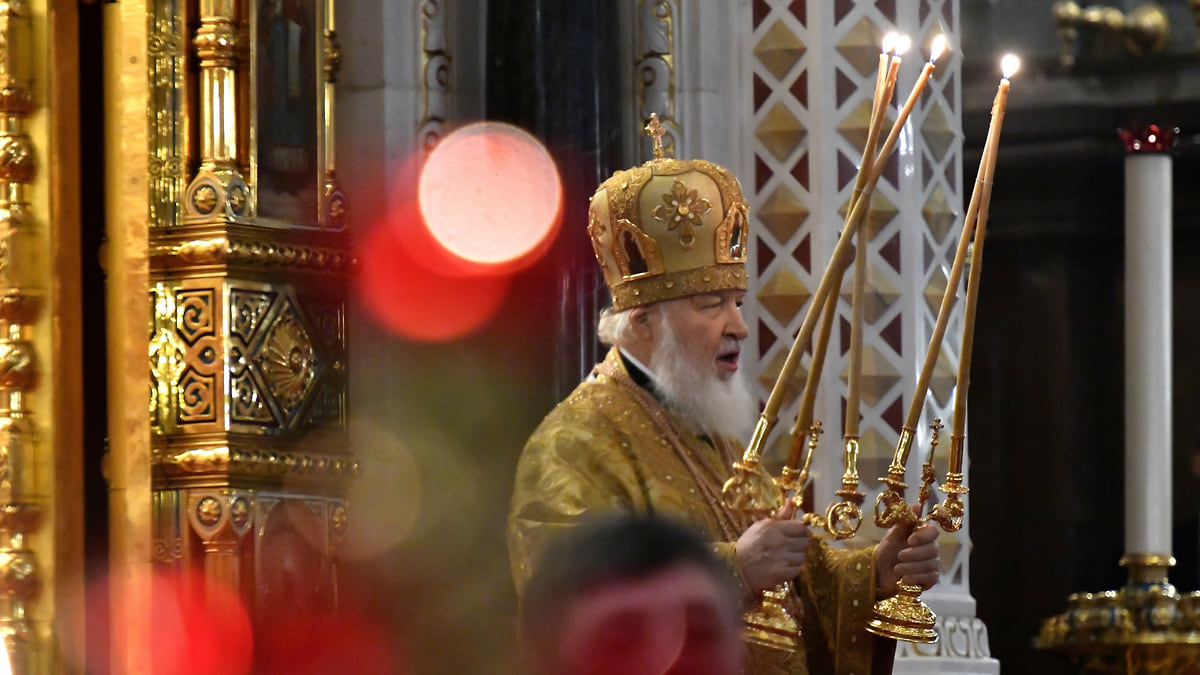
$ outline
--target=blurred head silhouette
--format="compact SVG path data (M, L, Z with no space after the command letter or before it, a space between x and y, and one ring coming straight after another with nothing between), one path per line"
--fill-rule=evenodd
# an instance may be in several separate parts
M524 595L520 620L521 655L526 672L536 675L660 675L664 673L703 675L740 673L744 657L739 604L729 571L716 559L707 545L693 531L670 521L641 517L625 517L588 523L568 531L551 542L534 571Z

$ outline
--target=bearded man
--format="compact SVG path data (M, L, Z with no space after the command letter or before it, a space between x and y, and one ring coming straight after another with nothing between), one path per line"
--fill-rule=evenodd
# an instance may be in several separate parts
M749 210L735 176L708 161L663 158L656 147L657 159L618 173L600 185L590 202L588 232L614 303L600 317L598 336L613 348L585 381L547 416L529 440L519 461L509 519L509 552L516 586L520 594L550 539L591 519L615 513L660 515L684 522L705 536L750 605L763 591L792 580L803 608L802 649L795 652L750 645L746 673L866 673L890 660L872 657L882 646L887 654L894 645L865 631L874 601L893 593L900 578L928 589L938 578L937 530L930 524L913 530L893 527L876 547L859 550L834 549L810 534L788 507L773 518L755 519L725 506L721 491L757 417L756 402L739 370L740 345L749 333L739 310L746 294L745 247Z

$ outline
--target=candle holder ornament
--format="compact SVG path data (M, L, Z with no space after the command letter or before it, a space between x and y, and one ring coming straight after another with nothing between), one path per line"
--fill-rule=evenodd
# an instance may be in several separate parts
M947 533L960 530L965 510L961 497L968 492L963 483L962 461L965 442L965 413L983 249L1000 131L1004 117L1011 78L1020 66L1019 58L1009 53L1001 61L1002 75L992 110L992 116L975 184L950 274L921 371L887 476L879 479L888 486L878 497L875 504L875 521L881 527L915 527L932 521ZM923 470L923 488L917 509L910 508L906 499L905 468L934 366L937 360L955 293L968 255L972 262L966 289L962 336L953 409L954 416L950 455L946 481L941 488L946 497L925 516L920 515L931 495L934 451L941 422L935 419L929 457ZM938 642L936 616L920 597L922 588L900 579L895 596L876 603L873 618L866 630L881 636L927 644Z
M877 497L875 504L875 520L877 525L888 528L899 525L913 527L932 521L937 523L944 531L953 532L961 528L963 511L960 495L966 493L966 488L961 486L961 473L956 482L948 475L943 490L947 492L946 500L924 516L919 515L932 496L933 458L942 424L940 418L934 418L929 455L923 469L923 482L916 509L910 508L905 499L904 466L913 438L911 429L903 429L897 454L889 468L888 476L881 478L889 487ZM880 636L922 644L936 643L939 638L935 628L936 616L921 598L922 588L918 585L905 583L902 579L897 585L897 594L876 603L873 608L873 618L867 625L867 631Z
M751 440L740 462L734 463L732 476L723 485L722 496L727 506L731 509L759 517L772 516L785 504L784 493L762 464L760 450L770 429L768 422L760 417ZM743 635L747 641L765 647L787 651L797 651L800 638L800 625L789 609L788 600L792 593L790 582L762 591L756 604L743 613Z
M1115 590L1071 593L1066 612L1045 619L1033 646L1064 657L1081 672L1141 675L1200 673L1200 591L1180 592L1169 580L1169 570L1177 563L1171 554L1172 538L1170 451L1170 364L1148 357L1147 341L1138 335L1126 333L1126 389L1125 553L1119 562L1128 572L1127 584ZM1126 280L1130 287L1126 299L1126 330L1159 325L1170 335L1170 285L1162 286L1154 274L1147 278L1140 270L1151 268L1132 251L1153 252L1170 260L1172 182L1170 155L1179 130L1173 127L1152 124L1119 130L1126 152ZM1154 378L1152 387L1138 383L1137 377ZM1155 433L1165 433L1166 442L1153 438Z
M1056 652L1087 673L1126 673L1132 675L1154 675L1160 673L1200 673L1200 590L1181 595L1168 580L1168 571L1176 562L1170 555L1125 555L1120 564L1128 569L1129 578L1125 586L1116 590L1071 593L1065 612L1046 619L1033 643L1035 648Z
M814 332L819 314L827 315L823 326L831 326L837 300L834 292L849 264L850 247L870 207L870 195L878 181L908 119L933 72L935 62L947 45L944 36L936 36L931 46L931 53L877 154L875 150L887 106L891 99L901 54L910 46L907 37L888 35L881 54L870 131L844 225L799 330L776 379L741 461L734 463L732 476L723 484L723 498L728 508L761 516L777 514L781 504L790 497L799 508L808 474L808 465L820 432L819 427L809 428L817 377L812 377L806 382L801 410L794 427L792 454L778 481L771 479L761 464L762 449L775 424L786 389ZM840 500L830 505L824 516L814 513L803 514L802 521L821 528L839 540L853 536L861 526L864 494L859 491L857 409L851 406L845 435L844 466L841 489L836 492ZM745 637L752 643L789 650L799 647L800 626L786 605L792 594L789 583L764 592L757 606L745 614ZM855 323L861 326L861 289L865 260L865 243L859 240L856 252ZM809 376L818 370L828 337L822 336L813 351L814 364ZM805 468L796 473L796 466L806 430L810 439ZM857 376L852 376L848 402L857 405ZM897 480L902 484L903 466Z

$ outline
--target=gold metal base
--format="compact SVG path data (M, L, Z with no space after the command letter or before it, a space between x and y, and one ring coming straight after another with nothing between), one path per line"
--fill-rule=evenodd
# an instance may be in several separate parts
M772 590L764 591L759 604L744 615L744 638L749 642L766 647L788 651L797 651L800 644L800 629L796 620L788 611L781 601L791 592L787 583Z
M867 626L868 631L879 636L923 644L931 644L938 642L938 634L934 628L936 618L933 612L920 598L921 587L900 583L896 595L878 602L874 606L874 618Z

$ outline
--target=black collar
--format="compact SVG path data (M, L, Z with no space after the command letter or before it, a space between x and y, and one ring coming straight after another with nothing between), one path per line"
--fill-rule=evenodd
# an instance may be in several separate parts
M650 374L626 355L622 350L618 349L618 354L625 369L634 383L658 397L658 394L655 388Z

